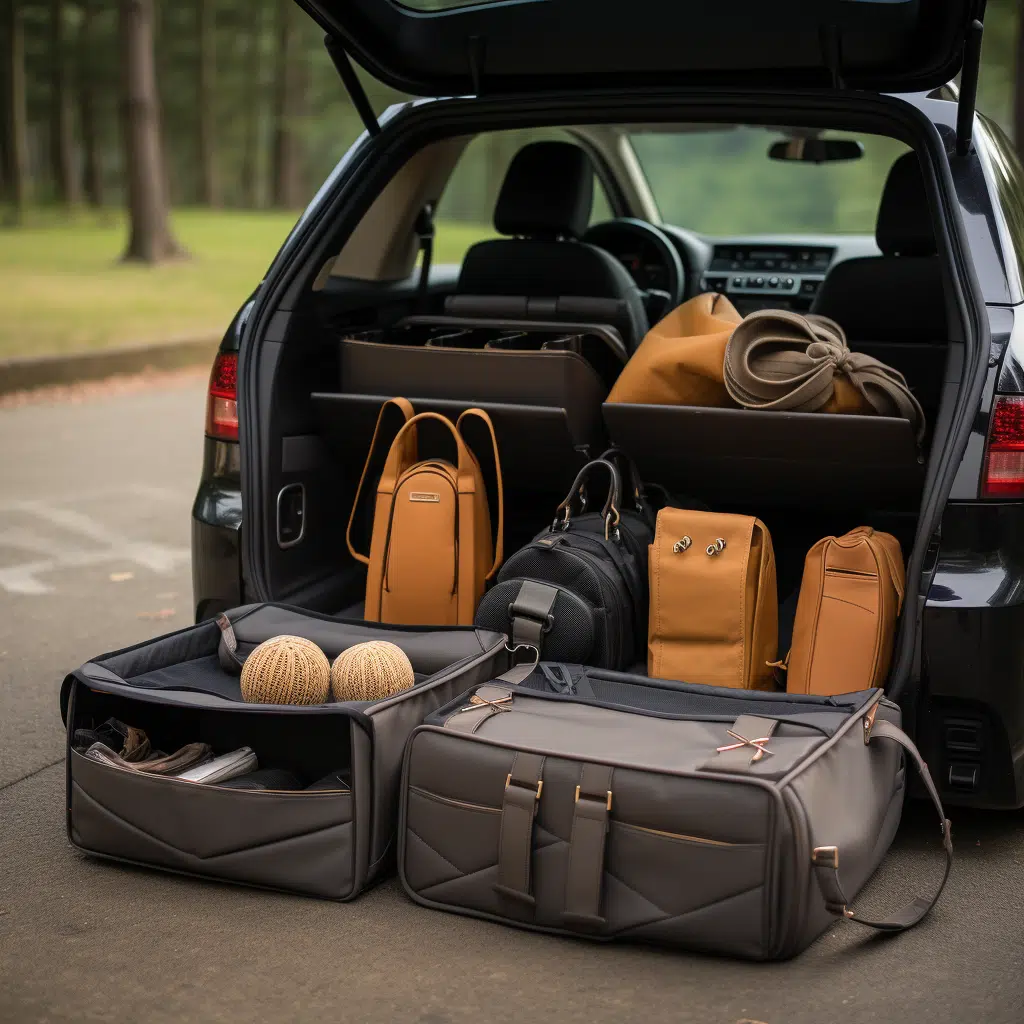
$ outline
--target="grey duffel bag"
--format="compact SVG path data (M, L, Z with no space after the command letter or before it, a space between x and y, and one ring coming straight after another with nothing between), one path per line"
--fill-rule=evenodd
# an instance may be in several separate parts
M914 926L929 911L945 882L952 856L949 827L921 756L899 726L899 710L876 689L832 698L752 692L673 683L589 668L542 664L529 677L514 669L438 711L413 733L405 755L399 828L399 872L408 894L421 904L539 930L608 939L636 939L755 959L783 959L799 953L839 916L891 932ZM906 788L904 753L914 761L941 816L947 870L937 891L883 920L863 920L849 905L886 854L898 826Z

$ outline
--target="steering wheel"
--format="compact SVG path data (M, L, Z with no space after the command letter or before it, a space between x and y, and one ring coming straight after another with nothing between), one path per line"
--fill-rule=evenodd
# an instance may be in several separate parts
M686 282L684 268L678 251L665 233L653 225L640 219L624 217L595 224L586 231L580 240L603 249L623 264L634 279L641 292L650 324L654 324L684 300ZM630 262L639 263L641 259L629 260L633 253L641 253L654 258L659 269L657 287L653 287L646 279L641 266L631 266Z

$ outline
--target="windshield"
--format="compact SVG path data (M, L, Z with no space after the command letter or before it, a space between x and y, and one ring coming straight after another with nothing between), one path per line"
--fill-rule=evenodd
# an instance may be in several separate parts
M889 138L859 134L827 133L824 138L856 139L865 147L862 159L819 164L768 159L770 144L788 138L782 131L758 127L708 129L697 127L688 131L635 131L629 135L665 222L710 235L874 233L879 202L889 167L908 147Z

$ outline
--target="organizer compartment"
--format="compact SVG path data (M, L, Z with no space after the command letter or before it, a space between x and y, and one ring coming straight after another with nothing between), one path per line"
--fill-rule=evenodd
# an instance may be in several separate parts
M228 612L244 654L260 640L281 632L303 635L319 643L330 657L361 640L385 639L400 645L411 659L418 680L412 688L376 702L335 702L314 706L250 704L241 701L237 678L219 667L216 653L221 631L208 621L87 663L63 682L61 701L68 734L68 835L73 844L93 854L195 875L337 899L350 899L386 871L392 857L401 760L406 738L422 720L462 692L502 672L508 662L503 636L468 627L445 630L352 622L276 605L256 605ZM111 717L145 730L154 746L168 753L189 742L208 742L216 756L247 745L256 753L260 768L287 769L305 788L332 775L348 781L320 790L249 791L146 775L92 761L73 748L75 729L95 728Z
M784 507L871 507L896 511L915 511L919 503L924 477L924 461L907 420L881 416L839 415L680 406L604 403L603 414L612 441L630 453L644 479L657 481L674 493L693 495L716 504L757 504Z

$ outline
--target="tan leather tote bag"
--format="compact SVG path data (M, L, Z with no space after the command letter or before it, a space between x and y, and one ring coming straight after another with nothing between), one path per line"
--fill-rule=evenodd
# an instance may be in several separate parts
M732 332L741 321L740 315L725 296L715 293L706 293L689 300L668 314L648 332L620 374L608 397L608 402L729 407L734 404L724 386L723 364L726 345Z
M898 417L910 420L919 444L924 437L924 416L920 405L900 373L867 354L849 350L843 329L831 319L815 315L804 316L784 310L763 310L749 314L733 332L724 350L724 385L730 397L742 407L761 410L870 414Z
M777 657L778 607L775 559L769 530L754 517L664 507L657 515L655 540L649 551L650 602L648 672L653 677L736 688L775 689L772 664Z
M464 411L454 425L444 415L428 412L412 415L412 406L404 399L393 399L382 407L349 519L346 540L352 556L367 565L364 619L406 625L471 625L486 582L497 571L503 558L503 492L499 453L492 422L486 412L477 408ZM377 488L369 556L356 551L350 537L362 490L385 417L391 407L399 409L407 420L392 441ZM463 438L463 423L472 416L482 420L490 434L497 477L498 517L496 540L492 540L492 529L485 482L478 461ZM428 420L443 424L452 435L457 453L456 465L441 459L418 460L417 424Z
M807 554L796 613L791 650L788 657L787 692L829 696L883 686L890 664L896 626L905 591L904 566L900 545L894 536L861 526L840 537L826 537L815 544Z

